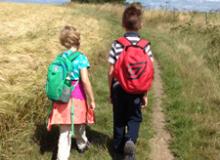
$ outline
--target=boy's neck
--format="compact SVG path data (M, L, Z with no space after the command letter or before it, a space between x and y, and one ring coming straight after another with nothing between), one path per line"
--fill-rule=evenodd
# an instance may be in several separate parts
M124 37L140 37L140 33L139 35L138 31L134 31L128 30L130 31L126 30L126 34L125 32Z
M136 30L126 30L126 32L134 32L138 33L138 31Z

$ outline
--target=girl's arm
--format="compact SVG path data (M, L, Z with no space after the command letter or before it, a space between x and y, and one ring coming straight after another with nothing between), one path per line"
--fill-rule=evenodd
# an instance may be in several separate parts
M94 96L91 84L89 79L88 72L87 68L84 68L80 70L81 78L82 83L87 96L88 96L88 98L90 106L91 107L94 109L96 107L95 102Z

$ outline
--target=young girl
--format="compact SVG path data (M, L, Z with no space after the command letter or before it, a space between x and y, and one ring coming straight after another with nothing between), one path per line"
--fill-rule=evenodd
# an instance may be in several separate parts
M88 73L88 69L90 66L89 62L87 58L84 54L80 54L77 58L72 61L73 68L74 68L71 74L71 82L75 87L71 95L71 99L70 99L68 104L64 103L57 102L53 102L53 108L50 115L48 123L48 129L50 129L51 125L55 124L60 126L60 134L58 143L58 147L57 160L66 160L69 158L71 146L71 136L70 132L71 128L71 107L74 103L74 124L76 143L79 151L82 152L88 147L89 142L86 136L86 132L85 130L87 122L88 124L87 118L88 110L95 109L95 103L92 88L89 80ZM80 45L80 35L74 27L70 26L66 26L61 30L60 37L60 43L68 49L64 52L62 56L66 57L65 58L71 54L74 54L79 49ZM87 102L86 95L88 99L88 104Z
M110 51L108 61L110 64L108 75L109 79L109 85L111 96L111 101L113 105L113 146L115 151L120 153L124 153L125 159L131 160L135 159L135 143L138 137L139 128L142 120L142 115L141 110L143 103L146 107L147 101L147 93L143 94L130 94L125 91L121 86L115 77L113 77L114 68L115 64L118 59L124 48L122 44L120 44L117 40L112 43L112 48ZM126 8L123 14L122 21L122 25L126 32L124 36L132 45L136 45L141 39L138 31L142 28L142 23L143 9L140 3L132 3ZM143 48L145 52L151 59L153 61L152 53L149 44Z

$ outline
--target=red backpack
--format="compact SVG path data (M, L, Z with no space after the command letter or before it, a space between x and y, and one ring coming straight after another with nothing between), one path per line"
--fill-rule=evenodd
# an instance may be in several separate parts
M149 43L147 40L141 39L136 45L132 45L132 44L127 38L123 37L122 37L116 41L122 45L123 45L123 50L115 64L114 73L114 77L117 79L124 90L129 93L136 94L146 93L150 88L151 87L154 76L154 69L153 64L150 58L144 49Z

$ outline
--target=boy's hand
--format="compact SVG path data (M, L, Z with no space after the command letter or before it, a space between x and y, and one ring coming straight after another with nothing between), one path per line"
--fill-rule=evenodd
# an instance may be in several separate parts
M112 103L112 99L111 94L108 98L109 103L113 104Z
M90 107L93 109L95 109L96 105L94 101L93 101L91 102L90 103Z
M142 102L142 108L143 108L147 107L148 103L148 98L146 94L144 97L143 95Z

